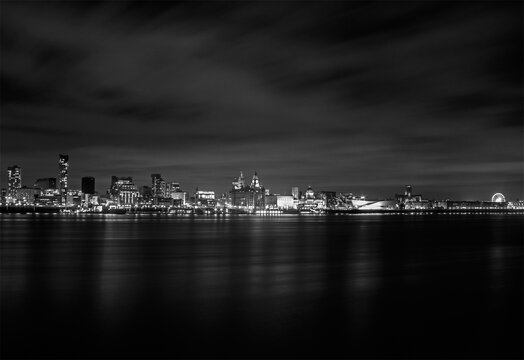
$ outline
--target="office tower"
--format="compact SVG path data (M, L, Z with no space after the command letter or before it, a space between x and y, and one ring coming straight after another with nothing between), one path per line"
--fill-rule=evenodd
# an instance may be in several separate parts
M95 178L93 177L82 177L81 182L81 187L82 193L87 194L94 194L95 192Z
M161 174L151 174L152 182L152 196L156 198L162 198L166 197L166 182L162 179Z
M300 198L299 189L298 187L292 187L291 192L294 199L298 199Z
M22 186L22 176L21 174L22 170L19 166L15 165L7 168L8 178L8 188L7 195L12 198L14 198L16 194L16 189L20 189Z
M133 182L132 177L122 177L112 176L111 181L111 187L110 192L112 199L118 203L118 205L130 205L135 204L137 200L139 195L138 189Z
M67 155L59 154L59 178L58 176L59 184L59 188L61 193L64 194L67 192L68 184L68 178L69 156Z
M56 178L38 178L34 184L35 189L36 188L39 188L43 190L50 189L56 189Z
M412 186L410 185L406 185L405 188L405 196L408 196L406 197L411 198L412 194Z

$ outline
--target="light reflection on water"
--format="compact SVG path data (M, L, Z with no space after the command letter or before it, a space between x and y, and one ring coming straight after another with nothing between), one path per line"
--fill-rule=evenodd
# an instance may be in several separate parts
M522 354L522 217L509 215L449 216L260 217L112 216L2 215L2 355L25 357L56 356L109 357L113 356L164 357L383 357L499 357ZM509 329L503 337L500 328Z

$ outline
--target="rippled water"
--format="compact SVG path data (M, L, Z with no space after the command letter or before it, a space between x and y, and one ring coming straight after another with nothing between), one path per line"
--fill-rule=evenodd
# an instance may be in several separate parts
M179 217L164 215L24 215L0 214L2 283L1 288L1 349L3 357L160 358L188 357L331 358L502 358L523 356L523 215L434 215L227 217Z

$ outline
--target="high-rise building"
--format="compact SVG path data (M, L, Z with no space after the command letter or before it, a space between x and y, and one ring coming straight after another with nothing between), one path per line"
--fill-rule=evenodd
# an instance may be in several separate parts
M162 198L166 197L166 182L162 179L161 174L151 174L152 184L152 196L155 198Z
M87 194L95 194L95 178L93 177L82 177L81 182L81 187L82 193Z
M43 190L52 189L56 189L56 178L38 178L34 184L35 189L36 188L39 188Z
M297 186L291 188L291 192L294 199L296 200L300 198L299 187L295 187Z
M7 193L8 197L14 198L16 195L16 189L20 189L22 186L22 168L16 165L7 168L8 178L8 189Z
M59 174L58 178L59 182L59 187L61 194L65 194L67 192L68 184L68 180L69 156L67 155L59 154Z

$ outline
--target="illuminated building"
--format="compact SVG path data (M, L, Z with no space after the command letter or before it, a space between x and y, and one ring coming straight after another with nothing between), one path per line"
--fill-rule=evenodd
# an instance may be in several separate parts
M326 207L331 208L335 207L337 202L336 196L336 192L332 191L319 191L316 197L319 199L323 200Z
M277 207L280 209L288 209L293 208L295 207L294 202L294 197L290 195L277 195Z
M233 189L230 191L231 205L238 207L247 208L251 210L264 209L265 207L265 201L266 193L256 171L254 174L251 183L249 187L245 186L242 172L241 171L239 178L233 181Z
M167 191L166 195L171 199L173 199L173 205L178 206L182 206L186 204L187 194L187 193L181 190L180 185L178 182L172 182L168 184L167 185Z
M469 210L480 209L505 209L508 207L506 202L502 202L498 201L499 202L477 201L447 201L446 208L449 210L456 210L465 209Z
M25 186L20 188L15 189L14 195L14 199L16 203L23 205L30 205L34 204L35 200L35 196L39 195L40 193L40 189L36 188L32 188L26 187Z
M7 190L6 188L2 188L1 190L0 197L0 202L3 204L5 204L7 200Z
M67 155L59 154L59 175L58 177L60 193L63 195L67 192L68 184L68 180L69 156Z
M360 210L393 210L397 209L397 201L395 200L361 200L359 201L355 201L354 206L354 208L356 208Z
M8 178L8 184L7 197L9 202L9 198L14 200L16 196L16 189L20 189L22 186L22 168L16 165L7 168Z
M132 177L122 177L112 176L111 183L110 193L112 200L116 202L119 205L132 205L136 203L139 193L137 188L133 182Z
M292 187L291 189L291 193L293 197L295 200L300 199L300 196L299 187Z
M195 203L198 205L210 206L214 206L216 203L215 196L215 192L213 191L205 191L199 190L197 189L195 193Z
M245 184L243 174L241 170L239 177L234 179L233 183L232 181L233 189L238 190L245 188Z
M399 209L426 209L430 207L429 202L422 200L422 195L418 194L416 195L412 194L412 185L406 185L404 194L397 194L395 195L398 205Z
M82 177L81 181L81 185L82 193L87 194L95 194L95 178L93 177Z
M308 200L314 200L315 198L315 196L314 191L313 191L311 186L309 186L304 195L304 199L307 201Z
M52 189L56 189L56 185L57 179L55 178L38 178L34 184L35 189L36 188L39 188L43 190Z
M166 197L166 182L162 179L161 174L151 174L152 184L152 197L155 198L162 198Z
M166 185L166 197L172 197L171 194L177 192L181 192L180 185L178 182L171 182Z

